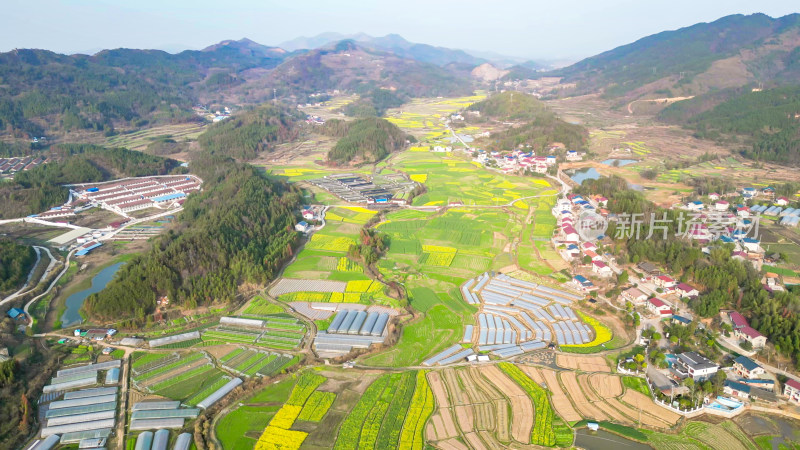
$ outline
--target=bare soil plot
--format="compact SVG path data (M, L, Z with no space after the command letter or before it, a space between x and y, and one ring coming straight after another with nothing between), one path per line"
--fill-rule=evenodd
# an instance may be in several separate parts
M584 395L590 402L594 402L601 401L602 397L590 386L588 374L580 374L577 378L579 384L582 390Z
M479 450L488 450L488 448L483 442L480 438L477 433L473 432L465 433L465 438L472 448Z
M605 359L600 356L580 356L574 355L558 354L556 357L556 363L557 365L566 369L578 369L587 372L606 372L610 373L611 371Z
M582 416L586 418L598 420L604 420L608 419L607 415L591 403L590 403L579 386L575 372L559 372L560 378L563 383L566 390L573 402L573 403Z
M427 374L428 381L433 392L437 405L441 408L446 408L450 406L448 397L447 392L441 379L439 371L432 371Z
M492 402L485 393L479 390L465 369L457 372L460 384L464 389L474 410L475 420L475 427L479 430L491 430L495 428L494 413L494 406Z
M650 426L656 428L667 428L671 425L662 420L648 414L643 411L641 412L636 408L634 408L620 401L616 398L611 398L606 400L610 407L630 418L628 421L634 424L638 424Z
M534 410L530 399L524 391L513 381L504 374L495 366L486 366L481 369L482 374L493 384L511 400L512 413L511 430L511 434L514 440L523 443L529 443L533 424Z
M552 404L556 412L565 420L569 422L579 421L583 418L575 409L558 381L555 371L547 369L542 369L541 372L544 379L551 393L551 398Z
M462 376L468 374L471 382L474 383L476 395L483 395L492 402L492 406L494 409L494 420L497 439L503 442L510 442L508 403L505 397L492 386L480 373L477 367L469 367L466 371L462 372ZM473 385L465 380L465 385ZM480 417L479 419L479 427L480 425Z
M540 385L546 384L545 380L541 373L541 371L537 368L530 366L519 365L518 367L536 383Z
M454 421L453 420L451 410L450 408L441 408L436 413L432 415L426 431L426 435L428 439L433 441L445 439L458 436L458 432Z
M496 438L489 432L485 430L478 431L478 433L489 448L493 450L504 450L509 447L498 442Z
M436 443L442 450L469 450L469 448L459 441L453 438Z
M635 408L640 408L641 410L661 419L671 425L675 424L681 416L677 414L661 407L654 403L651 398L639 392L630 389L629 388L621 398L622 401L631 405Z
M590 386L603 398L617 397L622 395L622 385L619 377L611 375L597 374L593 374L588 377Z

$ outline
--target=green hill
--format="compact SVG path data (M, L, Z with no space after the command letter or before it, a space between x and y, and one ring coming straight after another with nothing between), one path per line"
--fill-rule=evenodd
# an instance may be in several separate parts
M784 83L800 81L800 53L797 47L797 33L800 28L800 15L794 13L777 19L761 14L727 16L710 23L702 23L672 31L662 32L583 60L573 65L550 73L564 77L563 81L577 83L579 92L602 91L609 97L628 96L636 97L647 94L672 95L695 95L715 89L741 86L755 81Z
M359 119L351 122L346 122L334 119L327 121L322 132L328 135L341 138L328 153L329 160L339 164L373 162L379 161L394 151L400 150L405 144L407 137L397 126L383 119L372 117Z
M544 103L540 101L531 95L516 91L508 91L491 96L486 99L468 106L467 110L480 112L482 118L489 118L502 121L513 120L530 120L542 115L547 115L552 114L547 109Z
M665 121L686 126L694 130L697 137L711 139L729 139L734 138L741 142L741 153L750 159L796 164L800 164L800 87L792 86L755 92L750 89L732 89L713 93L672 104L660 113L659 118Z

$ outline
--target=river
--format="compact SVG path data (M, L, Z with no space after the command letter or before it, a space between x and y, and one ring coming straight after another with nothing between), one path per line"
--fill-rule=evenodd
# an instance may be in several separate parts
M86 298L92 294L101 291L111 280L120 267L125 263L119 262L103 269L92 278L90 287L84 290L71 294L65 301L66 308L61 318L61 323L62 327L67 327L78 324L82 322L82 318L79 312Z

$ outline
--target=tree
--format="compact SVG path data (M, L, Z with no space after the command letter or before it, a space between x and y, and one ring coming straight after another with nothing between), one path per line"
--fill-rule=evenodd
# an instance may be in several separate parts
M617 276L617 284L619 285L623 285L627 283L629 279L629 275L627 271L623 269L621 273Z

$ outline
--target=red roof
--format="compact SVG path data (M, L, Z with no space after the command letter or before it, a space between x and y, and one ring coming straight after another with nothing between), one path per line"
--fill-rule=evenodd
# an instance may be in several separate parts
M800 382L797 381L792 379L788 379L785 384L795 389L800 390Z
M607 265L601 261L593 261L592 264L599 268L603 268L607 267Z
M748 321L739 313L735 311L730 311L729 316L735 327L740 328L749 327Z
M741 332L751 338L757 338L763 336L762 334L753 328L748 326L746 326L740 330L742 331Z
M660 275L662 276L658 276L657 278L665 282L672 282L676 281L672 278L666 275Z
M656 298L652 298L647 301L650 303L654 306L658 308L669 306L667 304L660 299Z
M682 291L687 292L694 290L696 289L685 283L680 283L679 285L678 283L677 289Z

